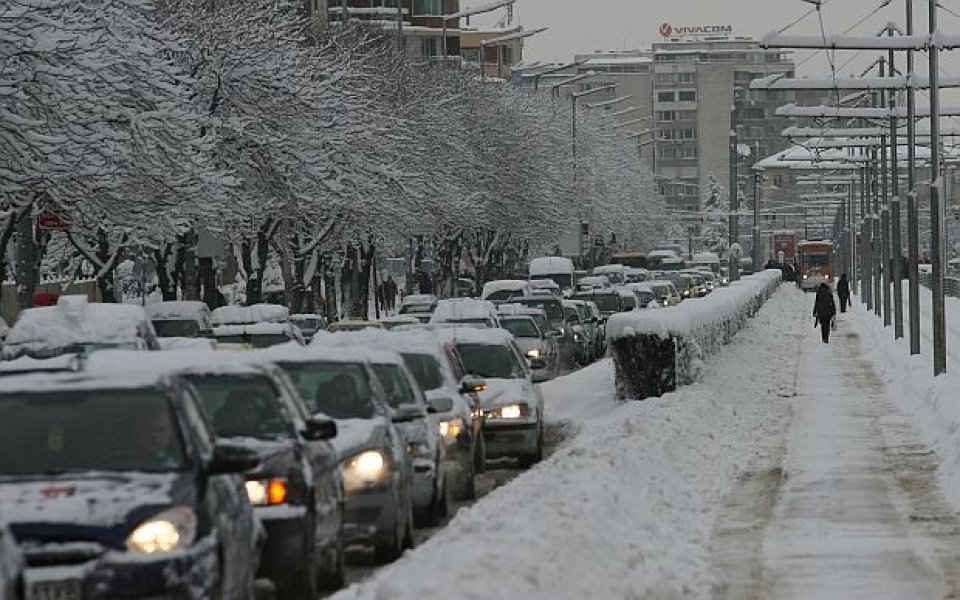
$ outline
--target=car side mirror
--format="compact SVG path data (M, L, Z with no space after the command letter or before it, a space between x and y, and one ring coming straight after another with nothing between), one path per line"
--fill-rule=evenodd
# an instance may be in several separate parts
M478 393L486 390L487 388L486 382L482 378L474 376L466 376L462 381L460 391L461 394L465 394Z
M448 396L442 396L431 399L428 403L428 413L432 414L443 413L447 413L453 411L453 399Z
M427 414L420 406L413 404L403 404L392 411L391 420L395 423L400 423L412 421L425 418Z
M209 468L210 475L241 474L256 468L260 465L260 457L256 452L246 447L227 443L217 443L214 448L213 456Z
M303 433L305 438L309 441L321 441L333 439L337 435L338 431L337 425L335 421L329 419L318 417L311 417L305 423L306 427Z

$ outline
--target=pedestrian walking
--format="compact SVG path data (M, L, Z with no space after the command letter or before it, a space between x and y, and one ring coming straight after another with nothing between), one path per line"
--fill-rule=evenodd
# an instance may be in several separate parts
M386 310L393 313L398 292L398 287L392 277L388 275L388 277L384 285L384 299L386 307Z
M815 328L818 324L821 328L822 340L825 343L829 343L829 339L832 321L836 313L836 304L829 286L825 283L821 283L817 290L813 314L815 321Z
M850 295L850 288L849 281L845 273L841 275L841 276L837 284L837 294L840 304L840 312L845 313L848 306L851 306Z

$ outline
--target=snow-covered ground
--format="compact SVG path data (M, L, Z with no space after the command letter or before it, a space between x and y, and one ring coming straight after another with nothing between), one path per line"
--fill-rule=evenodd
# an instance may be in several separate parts
M607 360L544 386L546 419L569 424L572 437L549 459L456 516L445 530L368 580L336 595L337 599L527 598L584 599L709 597L712 593L711 540L721 502L741 471L767 452L768 438L784 428L795 387L800 331L810 325L805 306L790 289L777 294L722 353L708 362L700 382L662 398L621 404L616 401L611 363Z

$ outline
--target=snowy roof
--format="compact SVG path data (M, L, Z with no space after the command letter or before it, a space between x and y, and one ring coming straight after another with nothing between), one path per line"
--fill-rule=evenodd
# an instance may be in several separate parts
M531 287L528 280L496 280L485 284L481 294L481 298L485 298L499 291L520 291L525 293L530 291Z
M625 265L617 264L610 264L596 267L592 270L594 275L603 275L609 273L624 273L629 269Z
M258 371L255 361L250 359L251 353L225 353L206 350L189 350L178 352L154 352L150 353L119 350L107 350L92 354L84 365L84 371L105 376L114 373L161 373L184 372L249 373Z
M249 353L251 360L261 360L269 362L327 362L350 363L368 363L377 355L377 350L362 348L347 348L343 347L329 348L318 345L303 347L287 344L266 349L253 351Z
M326 349L345 347L380 348L398 352L437 355L441 350L441 345L437 338L427 330L397 332L385 330L368 329L360 331L331 333L323 332L314 337L311 343L311 347Z
M76 344L129 342L138 339L139 327L150 326L143 308L133 305L98 303L89 303L86 296L61 296L56 306L25 309L12 328L6 339L6 349L28 348L34 350L46 348L60 348Z
M151 320L180 319L195 319L199 320L205 316L209 318L211 312L208 306L204 302L196 301L168 301L147 305L145 309Z
M587 66L612 65L647 64L652 63L653 61L652 57L646 56L618 57L601 57L603 56L587 59L583 64Z
M550 279L531 279L529 282L530 286L535 290L540 289L552 289L559 290L560 286L554 280Z
M498 311L502 316L517 315L545 315L546 313L541 309L521 304L512 304L506 303L498 306Z
M213 336L217 337L226 336L251 335L271 335L284 334L290 331L290 324L286 323L259 322L257 323L214 326L212 332Z
M467 298L457 298L455 299L446 299L439 302L436 310L431 318L431 323L442 323L446 321L453 321L465 319L477 319L496 318L496 306L491 302Z
M156 385L160 379L160 374L154 373L118 374L114 372L109 374L80 372L81 373L53 373L45 372L0 378L0 394L19 393L36 393L66 391L81 389L85 390L100 389L134 389L152 387Z
M289 309L283 306L268 304L257 304L249 306L231 306L219 307L212 312L212 321L214 325L229 325L268 322L278 323L289 321Z

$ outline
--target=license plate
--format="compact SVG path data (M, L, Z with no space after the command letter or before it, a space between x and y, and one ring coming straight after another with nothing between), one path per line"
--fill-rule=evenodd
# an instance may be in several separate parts
M82 600L82 587L80 581L45 581L28 583L27 588L26 600Z

